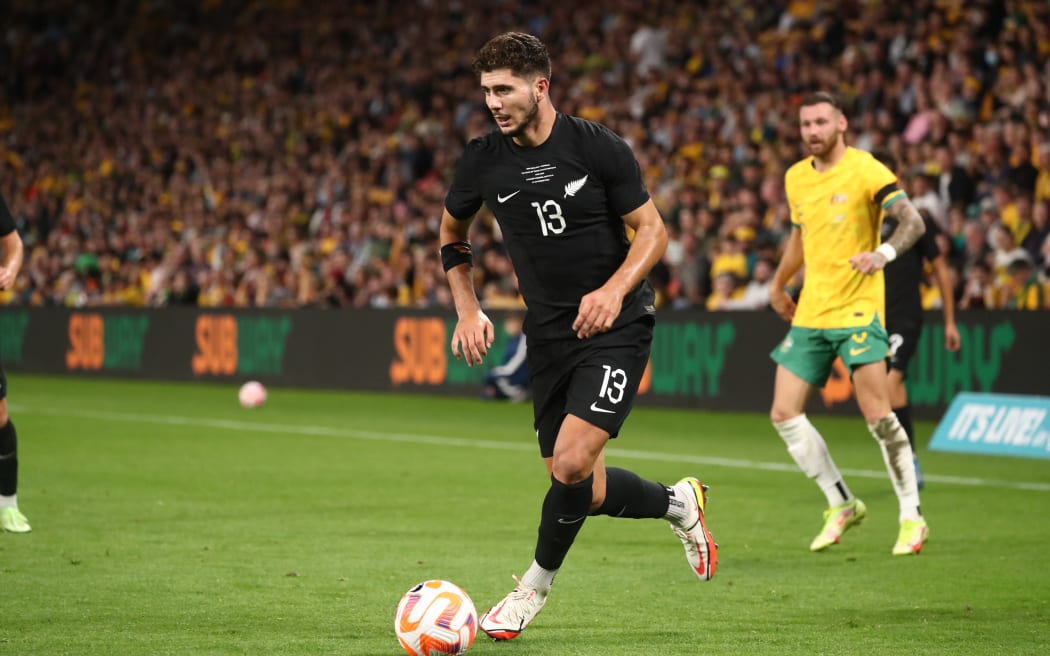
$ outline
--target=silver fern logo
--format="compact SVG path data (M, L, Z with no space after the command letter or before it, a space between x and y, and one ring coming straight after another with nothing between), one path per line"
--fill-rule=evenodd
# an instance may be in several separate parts
M565 185L565 198L572 196L574 197L577 192L585 185L588 178L588 174L583 177L573 181Z

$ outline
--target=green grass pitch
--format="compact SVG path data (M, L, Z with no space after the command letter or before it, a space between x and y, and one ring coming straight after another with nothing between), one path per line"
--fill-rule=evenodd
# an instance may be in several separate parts
M403 592L421 579L446 578L465 588L481 612L507 592L531 560L540 502L547 483L531 429L531 407L464 399L272 389L266 407L240 409L233 385L175 384L13 375L9 403L20 434L20 504L35 529L28 535L0 534L0 655L393 655L402 653L393 634L393 612ZM923 504L932 539L919 557L895 558L889 554L897 531L897 506L877 448L859 419L815 417L852 489L868 503L869 520L826 553L809 554L808 543L820 527L823 496L794 466L765 416L638 408L608 452L608 461L665 483L693 474L711 485L708 523L721 546L718 574L709 583L696 582L666 521L590 518L566 562L544 612L517 641L495 644L479 634L471 655L961 654L1050 654L1050 462L919 451L928 478ZM920 442L926 444L934 424L919 423Z

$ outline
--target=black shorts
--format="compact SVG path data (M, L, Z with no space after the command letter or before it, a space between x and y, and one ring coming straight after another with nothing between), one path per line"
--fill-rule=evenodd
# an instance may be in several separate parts
M906 376L909 364L917 349L918 342L921 335L923 322L921 318L917 319L912 318L908 319L887 320L887 331L889 335L890 355L891 360L890 367L901 372Z
M7 393L7 383L3 368L3 363L0 359L0 400L6 399Z
M604 430L615 438L631 409L650 356L654 322L652 316L645 316L614 331L582 340L564 340L530 345L527 353L534 412L534 424L542 457L553 456L554 445L564 417L572 414Z

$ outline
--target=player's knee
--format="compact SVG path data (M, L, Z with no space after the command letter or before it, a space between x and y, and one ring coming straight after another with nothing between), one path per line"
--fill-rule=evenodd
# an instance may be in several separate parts
M775 427L798 417L803 414L792 408L787 408L774 404L770 411L770 420Z
M568 485L580 482L592 474L593 466L593 461L583 449L568 449L563 451L555 453L552 469L553 476L559 481Z
M880 417L872 419L866 417L869 431L874 438L879 441L888 444L894 444L902 441L907 442L907 436L900 423L895 413L891 412Z

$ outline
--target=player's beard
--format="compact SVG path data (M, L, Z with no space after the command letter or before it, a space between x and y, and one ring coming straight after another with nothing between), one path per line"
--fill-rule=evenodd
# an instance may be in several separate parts
M836 131L831 136L826 139L819 139L815 142L811 141L807 142L807 146L811 155L815 157L826 157L833 151L842 133Z
M538 103L534 95L530 93L530 104L527 108L524 116L521 121L508 132L504 132L504 135L513 138L523 135L527 130L531 126L535 123L538 116Z

